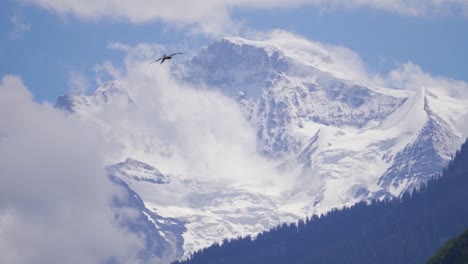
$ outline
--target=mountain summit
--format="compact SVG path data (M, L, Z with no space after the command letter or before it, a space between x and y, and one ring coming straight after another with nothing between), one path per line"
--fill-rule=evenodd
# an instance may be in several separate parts
M224 38L210 45L187 63L185 80L190 83L203 84L238 100L251 124L256 128L259 142L259 150L267 156L278 158L287 163L296 162L303 164L302 181L309 182L320 177L320 186L314 186L316 200L331 200L334 206L339 201L345 202L354 199L379 198L400 195L406 190L417 186L441 170L462 142L462 133L456 129L458 116L448 118L443 106L449 106L452 114L461 116L467 111L466 100L455 100L436 91L420 87L417 91L385 88L371 82L356 56L347 49L311 42L284 31L274 31L267 40L255 41L238 38Z
M462 143L463 133L457 130L462 116L468 112L468 101L461 99L453 98L438 90L423 87L413 90L387 88L373 82L355 54L347 49L314 43L284 31L276 31L264 40L250 40L233 37L218 39L184 64L172 68L173 76L156 79L171 79L190 87L190 96L200 95L201 106L208 106L197 112L191 111L197 103L187 100L179 107L192 109L184 112L170 104L180 102L182 96L172 93L173 99L168 101L169 93L164 94L156 86L146 89L143 96L135 96L132 89L153 84L135 77L107 83L88 95L72 95L61 97L56 105L76 115L96 122L123 150L119 160L114 160L113 175L121 180L144 201L146 208L159 216L182 221L185 228L183 245L184 255L223 239L253 234L284 222L290 222L312 214L317 214L361 201L398 196L428 180L434 173L439 173ZM268 185L254 185L256 178L267 177L265 170L246 166L246 161L232 158L229 153L239 153L244 159L246 155L260 156L272 165L280 178L283 188L280 192ZM231 103L241 110L248 126L224 130L223 126L234 110L206 109L214 99L218 98L231 107ZM216 135L227 133L231 136L233 130L241 134L239 145L219 141ZM215 175L220 177L204 178L205 168L216 168ZM256 136L256 141L249 141L243 137L251 129ZM151 125L156 122L169 128L162 133L160 127ZM205 138L207 142L200 142L194 139L196 135ZM204 128L208 122L218 124L209 129ZM243 175L250 170L256 171L251 177ZM224 182L223 174L235 175ZM206 145L212 146L215 151L210 152ZM200 113L206 114L208 118L200 118ZM201 156L207 160L194 159ZM244 150L250 144L256 145Z

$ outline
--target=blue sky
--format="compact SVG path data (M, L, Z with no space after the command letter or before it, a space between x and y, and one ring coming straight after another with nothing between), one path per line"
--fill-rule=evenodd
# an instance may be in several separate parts
M72 79L81 78L90 89L96 88L94 66L108 60L115 65L121 65L125 53L108 48L110 43L118 42L129 45L147 42L153 42L168 47L177 47L195 51L219 37L225 35L248 35L254 32L265 32L280 28L319 42L343 46L351 49L361 56L369 70L383 74L394 68L396 64L411 61L433 76L442 76L452 79L468 81L467 69L468 65L468 28L467 5L462 1L440 1L446 6L417 6L418 1L408 1L416 4L406 6L396 1L388 0L388 5L356 4L361 1L335 1L330 5L318 0L299 0L289 7L279 1L226 1L225 5L217 3L214 8L212 1L200 1L202 7L206 2L207 8L192 11L188 5L186 10L181 10L163 1L136 1L132 7L141 5L142 9L128 10L128 6L100 9L99 3L108 4L109 0L80 0L84 5L66 6L69 1L61 0L46 1L42 0L4 0L0 5L0 76L11 74L20 76L32 92L36 100L55 102L56 98L70 90ZM141 10L148 10L148 14L140 15ZM155 5L154 11L144 5ZM166 10L163 16L157 10ZM187 55L178 61L191 58ZM215 10L217 15L211 16L214 12L209 7Z

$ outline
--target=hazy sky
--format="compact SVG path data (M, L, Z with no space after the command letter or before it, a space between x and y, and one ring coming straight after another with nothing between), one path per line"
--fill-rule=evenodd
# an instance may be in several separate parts
M415 0L408 1L392 0L381 1L361 0L344 1L304 0L287 1L273 0L240 0L218 1L213 0L193 1L184 0L172 1L149 1L145 0L131 1L91 0L70 1L66 0L3 0L0 4L0 76L11 74L20 76L32 92L36 100L54 102L58 96L72 89L95 89L95 65L108 61L121 66L124 53L108 48L109 43L119 42L128 45L147 42L157 43L167 48L166 52L181 51L194 52L218 37L226 35L238 35L246 37L279 28L301 35L311 40L348 47L359 54L369 69L376 72L385 73L394 68L395 64L410 61L432 75L467 81L468 41L468 0L449 0L437 1ZM190 54L178 58L179 62L190 59Z

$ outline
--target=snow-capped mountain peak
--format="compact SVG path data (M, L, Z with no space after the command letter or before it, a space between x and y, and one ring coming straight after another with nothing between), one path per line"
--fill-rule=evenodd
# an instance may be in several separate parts
M319 77L323 80L336 78L356 84L367 82L362 78L366 75L364 68L360 66L360 60L354 53L342 47L328 46L318 43L308 41L285 31L277 30L272 33L267 40L249 40L237 37L225 37L213 43L192 59L189 63L187 80L192 83L203 83L212 87L218 87L231 96L235 96L238 92L232 87L241 87L248 97L259 98L262 90L270 87L277 80L281 80L287 77L298 77L304 82L314 82Z
M338 78L355 81L359 80L365 75L365 71L362 66L359 59L355 53L343 47L328 45L308 40L284 30L276 30L271 32L267 38L263 40L252 40L236 37L227 37L223 39L240 46L252 46L261 48L271 56L276 53L280 54L283 58L287 58L293 64L300 64L304 67L305 66L309 69L318 69L319 71L328 73Z
M156 184L166 184L170 182L169 176L162 174L159 170L145 163L129 158L127 158L124 162L118 163L107 168L108 172L113 175L127 181L130 179L138 181L144 181Z
M418 186L442 168L461 143L463 134L458 129L468 109L468 102L458 98L453 98L436 90L422 87L415 91L393 89L380 86L367 79L365 70L354 53L344 48L315 43L283 31L275 31L263 40L250 40L234 37L223 38L206 47L185 64L174 68L174 78L179 78L186 86L203 87L197 95L212 96L205 90L218 90L215 98L225 100L241 108L244 116L236 112L242 123L241 131L249 131L236 146L218 141L214 134L217 127L206 129L206 124L229 124L216 119L221 117L210 114L221 109L210 109L206 111L181 111L168 107L161 111L138 111L129 118L125 118L127 108L121 107L116 118L113 106L136 104L117 83L105 85L90 95L75 95L59 99L58 106L98 122L117 141L124 146L124 157L134 157L147 163L131 159L109 166L108 170L140 195L146 209L162 217L179 219L187 229L183 235L184 255L222 239L255 233L283 222L293 221L308 214L319 213L360 201L401 195L407 189ZM202 168L216 168L216 174L242 174L249 170L256 171L255 163L244 163L234 159L226 163L219 156L230 158L225 149L261 156L273 168L272 179L279 174L287 187L275 193L267 188L253 188L243 175L226 181L198 177ZM188 141L195 134L206 136L216 151L210 154L205 142ZM208 159L187 164L185 158L201 154ZM165 133L150 125L155 120L169 127ZM179 144L170 140L187 141L186 148L175 148ZM177 94L174 100L163 101L169 105L184 95ZM147 105L137 107L154 107L157 103L150 100ZM191 133L179 133L181 127ZM168 119L173 109L177 114ZM214 161L221 164L207 164Z
M114 80L112 81L106 82L99 86L93 91L89 94L68 94L61 96L57 99L56 107L63 109L70 112L82 111L84 115L92 109L96 111L106 104L126 104L130 105L134 103L128 94L128 93L122 86L121 82L118 80Z

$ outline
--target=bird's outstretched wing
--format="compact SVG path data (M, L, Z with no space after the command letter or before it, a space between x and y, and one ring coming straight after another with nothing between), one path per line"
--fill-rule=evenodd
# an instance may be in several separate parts
M151 64L152 64L159 61L163 59L164 58L160 58L150 63Z
M179 54L185 54L182 52L176 52L178 53L174 53L168 56L173 56Z

